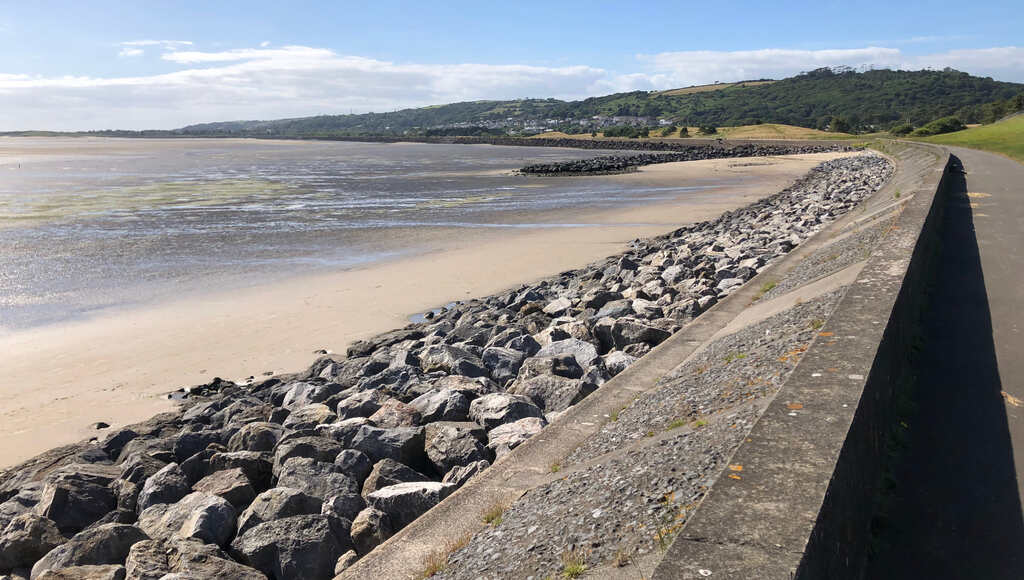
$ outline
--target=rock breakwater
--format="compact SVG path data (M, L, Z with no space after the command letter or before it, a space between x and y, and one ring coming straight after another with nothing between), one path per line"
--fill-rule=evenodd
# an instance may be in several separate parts
M663 163L728 158L801 154L841 151L850 149L835 145L802 145L801 146L745 144L727 147L712 145L693 145L674 152L600 156L588 159L571 160L559 162L531 164L520 169L518 173L525 175L541 175L545 176L610 174L627 172L642 166Z
M218 380L185 392L182 409L112 433L102 439L52 451L0 474L0 571L45 578L89 573L101 577L154 578L162 577L329 578L377 546L638 359L685 324L883 185L892 169L883 157L864 155L826 162L784 191L712 221L687 226L660 237L635 241L627 252L499 295L457 303L426 315L426 320L350 345L345 357L323 356L304 372L247 384Z

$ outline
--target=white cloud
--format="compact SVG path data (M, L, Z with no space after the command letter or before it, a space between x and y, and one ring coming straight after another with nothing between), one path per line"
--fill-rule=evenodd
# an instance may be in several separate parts
M144 50L139 48L125 47L124 46L118 54L119 57L132 57L141 56L144 54Z
M698 51L670 52L651 55L637 55L645 73L614 77L607 81L608 88L620 90L652 89L764 78L782 78L822 67L842 66L910 69L951 67L975 74L989 75L1007 81L1024 82L1024 47L1014 47L958 50L926 55L906 55L900 49L872 46L867 48L814 50L768 49L745 51Z
M265 48L271 45L270 41L262 41L259 46L262 48Z
M123 46L132 46L136 47L143 46L160 46L166 48L174 48L186 46L192 46L193 42L189 41L171 40L136 40L134 41L127 41L119 43Z
M745 51L698 51L670 52L651 55L639 55L638 59L648 72L645 76L651 83L651 88L664 88L668 86L683 86L766 78L782 78L821 67L845 65L854 67L872 65L883 67L899 65L901 52L897 49L877 47L854 49L801 50L783 49L768 49Z
M779 78L822 66L867 65L912 68L951 66L975 74L986 74L1002 80L1024 81L1024 48L1012 47L954 51L924 56L909 56L896 49L876 47L813 51L774 49L729 52L699 51L665 53L638 57L639 71L621 75L586 65L551 67L522 65L398 63L336 53L323 48L294 46L208 51L186 50L187 41L141 41L122 44L123 49L141 50L145 47L178 48L162 54L163 61L181 68L171 73L126 77L0 75L0 130L31 129L172 128L199 122L238 119L264 119L338 113L376 111L468 100L532 97L580 98L622 90L655 90L713 82L765 77Z

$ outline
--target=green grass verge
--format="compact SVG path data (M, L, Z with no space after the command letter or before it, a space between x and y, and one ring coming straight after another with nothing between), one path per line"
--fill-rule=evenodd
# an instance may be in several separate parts
M945 145L961 146L999 153L1024 164L1024 113L1002 121L951 133L943 134L914 140Z

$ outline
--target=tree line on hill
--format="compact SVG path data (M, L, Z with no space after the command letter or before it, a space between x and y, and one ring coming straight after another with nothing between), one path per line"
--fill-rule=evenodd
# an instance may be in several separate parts
M906 123L919 127L937 118L954 115L966 122L984 122L998 117L1001 104L1024 92L1024 84L1002 82L949 69L910 71L880 69L860 72L845 68L822 68L768 84L746 85L741 83L714 90L684 94L637 91L568 102L552 99L529 99L510 101L477 101L383 113L324 116L272 121L248 121L194 125L177 130L183 134L279 135L283 136L424 134L431 127L461 124L480 127L526 119L566 119L570 124L560 128L571 132L572 122L596 117L639 117L668 119L678 125L715 127L770 123L780 123L825 130L852 132L882 131Z

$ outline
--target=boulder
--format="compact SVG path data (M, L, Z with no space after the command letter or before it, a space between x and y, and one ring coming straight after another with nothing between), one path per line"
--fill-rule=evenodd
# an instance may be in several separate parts
M363 484L361 493L363 497L379 489L400 483L411 482L428 481L429 478L407 466L391 459L386 458L377 462Z
M125 580L126 576L126 571L124 567L120 565L84 565L82 566L72 566L54 570L47 570L39 575L35 580Z
M238 518L238 528L237 535L242 535L249 529L265 522L298 515L306 515L322 513L322 501L297 489L284 487L274 487L257 496Z
M565 338L567 339L555 341L544 347L537 353L536 357L555 357L561 355L572 355L576 362L584 369L590 367L599 355L596 347L592 344L588 342L574 338Z
M182 431L173 438L174 443L172 448L176 461L180 462L213 445L217 444L221 444L225 433L221 430L202 430L200 431Z
M629 355L621 351L613 351L602 357L605 369L613 377L619 374L635 362L637 358Z
M623 349L628 345L642 343L652 347L659 344L672 335L664 330L632 318L622 318L615 321L611 334L612 340L616 348Z
M36 580L45 570L57 570L73 566L92 565L123 564L132 545L140 541L148 539L146 534L138 527L131 525L112 523L88 529L78 533L66 542L55 547L36 562L32 569L31 577Z
M632 315L633 311L632 306L632 301L628 299L620 299L608 302L602 307L598 311L594 317L599 319L606 317L616 319L620 317Z
M367 502L370 506L387 514L395 530L400 530L445 498L456 489L454 485L437 482L410 482L389 486L370 493L366 498Z
M266 452L273 451L284 432L283 426L268 422L253 422L243 426L230 438L227 446L229 451L249 451Z
M179 467L184 474L189 484L193 484L210 473L210 459L219 452L217 450L208 448L203 450L188 458L179 464Z
M527 359L521 367L515 381L521 381L539 376L552 375L575 379L582 377L585 370L580 366L572 354L559 354L548 357L537 356Z
M360 417L368 417L380 409L381 405L386 401L390 399L386 394L378 390L370 390L356 393L346 398L339 402L336 409L338 418L342 420Z
M561 297L550 302L541 310L550 316L556 317L568 312L572 307L572 300L566 297Z
M464 466L454 468L447 472L443 478L442 483L449 484L460 487L466 483L471 478L484 470L490 466L490 462L485 460L481 460Z
M193 492L174 504L157 504L144 510L139 516L138 525L151 539L183 539L194 538L207 543L225 545L234 532L237 512L231 504L221 497L201 492Z
M392 536L395 531L387 514L372 507L368 507L360 512L352 522L350 537L358 554L365 555Z
M351 523L342 519L318 514L293 516L263 523L248 530L234 540L231 547L232 553L242 562L259 570L272 578L279 579L330 580L334 575L334 567L339 557L353 547L349 535Z
M425 463L424 442L424 432L422 427L404 427L385 429L363 425L352 439L351 447L362 452L375 462L386 457L413 467L417 467Z
M362 496L356 493L342 493L326 498L322 505L321 514L328 515L350 521L363 509L367 506Z
M235 562L219 547L194 540L161 541L143 540L133 545L125 562L126 580L158 580L172 574L181 578L210 579L217 578L247 580L266 580L266 576L253 568Z
M339 575L358 561L359 557L358 553L353 549L340 556L334 568L335 577Z
M528 397L507 393L493 393L480 397L472 402L470 408L470 419L490 430L499 425L515 421L527 417L543 417L543 412Z
M314 384L303 382L297 382L291 384L290 388L285 394L279 406L293 410L314 404L321 403L332 396L336 392L336 388L323 384Z
M331 423L337 418L335 414L328 406L318 403L301 407L293 410L283 422L283 428L300 431L315 428L318 424Z
M623 297L621 293L608 291L603 289L598 289L587 292L583 295L581 303L585 309L599 310L610 302L617 300L621 300Z
M541 375L523 381L518 380L509 388L508 393L527 397L544 412L562 411L575 404L594 391L596 387L593 383L552 375Z
M121 479L142 485L146 480L168 464L144 453L133 453L122 462L120 479Z
M372 376L361 379L355 386L358 391L385 389L393 395L403 397L409 390L414 388L423 381L423 372L419 367L408 365L400 365L394 367L390 367Z
M359 493L359 485L355 480L340 472L337 466L332 463L320 462L310 458L292 458L286 462L280 471L277 486L282 487L289 487L297 489L322 500L333 495L345 492Z
M10 570L16 568L28 568L52 549L66 541L60 533L55 523L50 519L31 513L24 513L15 517L5 526L0 534L0 570Z
M548 424L543 418L530 417L496 427L489 432L487 448L491 450L498 460L510 451L541 431Z
M461 466L481 460L490 459L486 449L471 430L459 427L457 423L436 423L427 426L425 434L425 449L427 456L438 474L444 474L455 467Z
M240 469L244 474L256 492L268 489L272 478L272 466L270 453L249 451L239 451L237 452L226 452L214 454L210 459L209 472L212 474L223 470Z
M138 497L136 510L140 512L153 505L160 504L173 503L178 501L190 492L190 487L188 479L177 463L170 463L146 480Z
M115 476L98 472L85 465L72 464L47 476L39 501L34 508L37 513L54 521L62 533L73 533L83 529L116 507L117 499L109 486L114 481Z
M355 449L343 449L335 459L334 463L340 472L355 480L358 484L362 485L372 470L373 464L367 455Z
M437 390L450 390L458 392L462 394L470 400L474 399L482 395L499 391L498 385L490 379L485 377L477 377L473 378L456 375L451 375L442 377L434 382L432 386Z
M462 421L468 417L469 401L468 397L461 392L450 389L443 389L425 393L412 400L409 405L418 412L423 423L429 423L439 421ZM378 422L378 426L386 426Z
M490 347L483 350L482 360L489 371L493 379L500 384L503 385L515 378L527 356L525 352L503 347Z
M525 353L528 356L534 356L542 346L529 334L527 333L511 338L508 342L504 344L504 347Z
M471 377L486 376L487 372L482 362L474 353L466 349L445 344L427 346L420 354L421 367L425 373L439 371L449 374L453 374Z
M217 471L197 482L193 487L193 491L207 493L221 497L228 501L236 510L242 510L255 499L256 493L250 481L241 468L230 469Z
M369 420L379 427L383 428L404 427L413 427L419 424L420 420L420 413L415 407L397 400L398 399L389 399L382 404L380 408L369 417Z
M100 445L100 449L106 453L110 458L119 458L125 445L140 435L135 430L126 427L117 430L109 434Z
M342 445L333 439L319 436L301 436L284 440L275 448L273 468L275 473L279 473L281 466L291 458L309 458L322 462L333 462L337 455L342 450Z
M331 439L339 443L342 448L346 448L351 447L351 443L360 428L365 425L374 426L366 417L354 417L347 419L341 420L335 423L327 425L321 425L316 428L316 433L321 436Z

